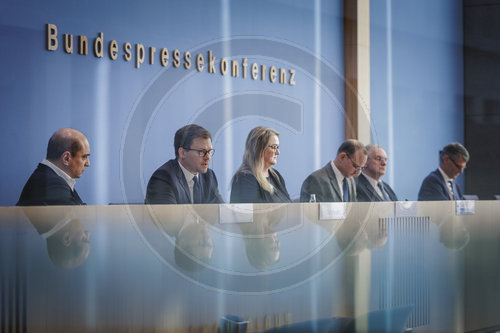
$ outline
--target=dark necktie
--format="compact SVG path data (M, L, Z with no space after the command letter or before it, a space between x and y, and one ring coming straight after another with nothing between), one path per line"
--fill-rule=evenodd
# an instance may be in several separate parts
M378 182L377 185L379 188L383 196L384 201L391 201L391 200L382 182Z
M348 188L347 178L345 178L344 177L342 186L343 188L343 200L344 202L348 202L349 201L349 197Z
M202 196L200 182L197 175L194 177L193 178L194 185L193 188L193 202L194 204L198 204L202 203Z
M453 200L459 200L456 189L454 186L456 185L454 183L451 179L449 182L448 180L451 190L452 201Z

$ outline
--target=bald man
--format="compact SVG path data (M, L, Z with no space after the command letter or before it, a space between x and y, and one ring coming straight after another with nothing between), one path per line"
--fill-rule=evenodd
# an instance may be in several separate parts
M338 202L357 201L356 186L354 178L359 176L367 160L367 153L366 149L362 143L356 140L351 139L343 142L337 151L336 157L322 168L317 170L311 174L304 180L301 190L301 202L308 202L311 194L315 195L317 202Z
M18 206L58 205L85 205L74 188L76 178L80 178L86 167L90 166L89 158L90 154L90 150L88 141L84 134L74 129L68 128L64 128L55 132L51 137L48 143L46 157L32 174L25 185L17 203Z

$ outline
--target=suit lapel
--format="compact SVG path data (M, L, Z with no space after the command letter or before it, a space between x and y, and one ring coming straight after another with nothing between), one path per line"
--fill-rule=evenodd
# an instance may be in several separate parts
M333 188L336 193L337 197L335 201L343 201L342 198L341 192L334 172L330 163L328 163L325 167L327 175L330 180L330 184Z
M391 192L390 188L387 183L386 183L382 181L383 187L384 185L385 192L386 192L388 196L391 201L395 201L394 200L392 193L392 190Z
M454 187L456 191L456 194L458 198L458 200L462 200L463 199L463 195L461 190L458 184L454 181L453 180Z
M86 205L80 197L75 188L71 189L71 188L64 179L60 176L50 167L44 164L40 163L39 163L38 167L43 174L48 175L50 174L51 177L56 177L57 179L65 184L68 190L71 194L72 198L76 204L81 205Z
M188 204L192 202L190 193L188 185L186 179L182 170L178 163L181 163L177 161L175 161L176 173L179 183L184 190L185 195L188 200Z
M396 201L398 200L396 195L392 188L387 184L388 183L383 182L386 190L389 196L392 201Z
M364 174L362 174L358 177L360 177L368 191L369 191L371 195L377 199L377 201L384 201L384 199L380 197L380 196L376 190L372 185L368 179Z
M85 205L85 202L84 204L77 192L75 188L72 192L74 199L75 197L76 202L77 202L81 205Z
M436 169L435 172L437 176L440 181L441 186L444 194L445 194L446 198L449 198L446 200L451 200L450 195L447 184L446 183L444 178L439 169Z

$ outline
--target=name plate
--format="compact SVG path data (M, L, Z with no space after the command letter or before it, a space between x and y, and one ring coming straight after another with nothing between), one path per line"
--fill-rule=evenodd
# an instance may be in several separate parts
M320 203L319 206L319 220L336 220L345 219L346 217L346 203L342 202L338 202L332 203L334 202L330 203Z
M394 214L396 218L399 217L413 217L417 216L417 202L413 201L397 201L399 202L395 202L395 212Z
M475 201L473 200L459 200L457 201L456 202L456 215L471 215L475 214Z
M253 204L249 203L250 204L219 204L219 224L238 223L246 223L253 222Z

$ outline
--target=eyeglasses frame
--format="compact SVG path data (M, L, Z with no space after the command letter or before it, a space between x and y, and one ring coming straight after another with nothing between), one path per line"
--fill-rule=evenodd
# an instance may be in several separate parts
M211 158L214 155L215 151L213 148L209 150L201 149L196 149L192 148L182 147L184 150L189 151L195 151L198 153L199 157L206 157L207 153Z

